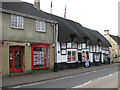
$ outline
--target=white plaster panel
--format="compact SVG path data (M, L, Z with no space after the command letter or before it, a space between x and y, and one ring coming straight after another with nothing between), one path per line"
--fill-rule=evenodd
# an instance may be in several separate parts
M59 55L61 54L57 55L57 63L66 62L67 62L67 60L66 55Z
M60 44L61 43L57 42L57 63L64 62L66 62L66 55L61 55L60 48ZM59 53L58 54L58 52L59 52Z
M86 43L82 43L82 48L86 48Z
M92 64L93 60L93 53L90 53L89 56L90 58L89 59Z

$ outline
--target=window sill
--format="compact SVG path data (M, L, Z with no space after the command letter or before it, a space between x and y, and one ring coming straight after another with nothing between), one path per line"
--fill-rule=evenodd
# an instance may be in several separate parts
M40 67L38 68L32 68L32 70L34 70L45 69L50 68L48 67Z
M36 32L41 33L46 33L46 31L40 31L36 30Z
M69 63L76 63L78 61L76 60L77 61L66 62Z
M23 28L11 27L12 29L23 30L25 30Z

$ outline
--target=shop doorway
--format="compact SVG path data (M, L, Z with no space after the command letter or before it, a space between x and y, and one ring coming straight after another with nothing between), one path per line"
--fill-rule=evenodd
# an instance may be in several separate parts
M78 53L78 61L82 62L82 53Z
M22 60L23 62L22 57L23 59L22 52L22 47L16 46L18 47L10 47L9 52L9 71L12 72L22 71Z

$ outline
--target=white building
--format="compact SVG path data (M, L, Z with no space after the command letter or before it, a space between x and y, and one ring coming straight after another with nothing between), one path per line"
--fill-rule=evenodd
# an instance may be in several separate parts
M56 46L56 57L55 68L56 70L60 69L71 68L76 68L80 66L87 66L99 64L104 63L105 57L105 56L109 55L109 46L111 46L109 42L105 39L103 35L102 35L97 31L89 29L84 27L80 24L76 22L66 19L62 18L57 16L51 15L56 21L58 21L57 35Z

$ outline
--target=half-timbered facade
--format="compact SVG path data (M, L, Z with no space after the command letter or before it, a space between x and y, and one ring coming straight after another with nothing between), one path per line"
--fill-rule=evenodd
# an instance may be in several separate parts
M105 59L109 54L109 52L108 47L111 46L109 42L105 39L103 35L102 35L97 31L89 29L84 27L80 24L76 22L66 19L53 15L50 14L50 15L54 20L58 21L58 31L56 43L56 56L55 67L55 71L60 69L71 68L76 68L80 66L84 66L89 67L90 65L94 65L102 63L104 63Z

